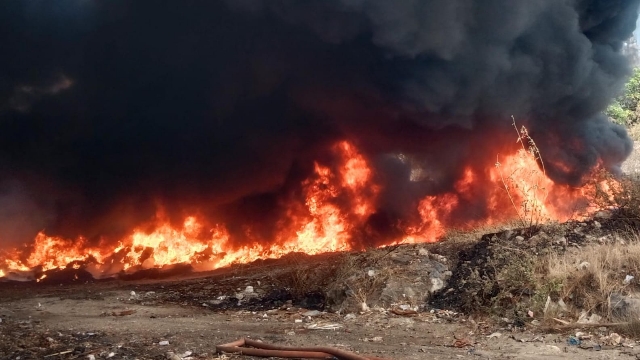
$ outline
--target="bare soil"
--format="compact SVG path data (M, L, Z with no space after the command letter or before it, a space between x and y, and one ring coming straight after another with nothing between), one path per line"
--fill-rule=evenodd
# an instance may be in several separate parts
M568 333L551 334L538 331L534 328L507 328L490 319L473 318L449 311L425 308L412 316L400 316L381 308L351 315L324 312L314 316L303 316L309 310L287 300L265 297L259 301L235 308L212 306L210 301L222 294L244 289L249 285L259 289L271 286L267 282L273 269L288 264L273 261L245 267L236 267L208 274L189 275L170 280L122 280L51 283L21 283L9 282L0 284L0 359L87 359L91 354L97 359L166 359L169 351L184 359L243 359L238 355L220 355L215 353L215 345L247 337L281 345L304 346L330 346L389 359L449 359L474 358L537 359L579 359L640 358L640 349L619 346L599 349L584 349L566 344ZM336 329L323 330L312 328L332 324ZM168 341L168 345L159 345L163 341Z

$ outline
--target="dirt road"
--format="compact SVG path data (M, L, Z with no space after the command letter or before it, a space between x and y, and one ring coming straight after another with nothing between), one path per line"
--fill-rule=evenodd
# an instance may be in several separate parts
M629 347L604 348L599 351L566 345L567 334L541 334L530 331L514 331L489 325L456 314L425 311L411 317L399 316L387 311L374 309L367 313L350 315L313 312L287 304L275 308L251 311L242 309L214 310L207 304L197 304L201 299L190 299L189 289L195 293L210 292L213 298L217 292L217 280L210 278L175 281L150 281L127 282L117 281L56 285L0 283L0 359L88 359L92 355L97 359L165 359L169 351L184 359L243 359L241 356L215 354L215 345L246 337L284 345L314 346L325 345L391 359L459 359L463 358L522 359L636 359L640 351ZM330 330L312 329L322 325L335 328ZM248 279L238 278L238 284L246 284ZM457 338L459 347L452 346Z

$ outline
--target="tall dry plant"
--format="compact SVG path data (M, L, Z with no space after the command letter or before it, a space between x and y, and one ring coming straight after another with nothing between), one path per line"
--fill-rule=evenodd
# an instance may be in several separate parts
M509 199L517 215L520 225L524 228L530 228L549 220L545 216L544 208L548 193L548 189L543 185L546 178L546 172L540 152L534 140L529 136L528 131L523 125L520 129L516 124L515 120L512 116L512 124L517 134L517 140L521 145L522 148L517 151L517 156L524 160L533 158L540 167L528 168L518 167L510 173L505 175L498 155L495 165L499 173L502 187Z

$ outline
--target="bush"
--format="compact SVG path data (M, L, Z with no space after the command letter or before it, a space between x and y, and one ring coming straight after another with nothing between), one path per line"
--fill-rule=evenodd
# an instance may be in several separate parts
M606 111L606 114L617 123L626 126L631 126L640 123L640 68L635 68L631 77L627 83L623 94L616 98Z

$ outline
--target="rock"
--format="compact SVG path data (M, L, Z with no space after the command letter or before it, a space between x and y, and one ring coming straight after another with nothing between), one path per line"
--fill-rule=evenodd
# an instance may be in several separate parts
M306 317L308 316L309 317L317 316L322 314L322 312L317 310L312 310L304 313L302 315Z
M253 293L254 291L254 290L253 286L247 286L244 291L244 293Z
M640 316L640 297L636 294L628 295L624 295L617 293L613 293L610 297L610 304L613 316L617 318L623 319L636 318Z
M560 237L556 237L553 242L555 245L566 246L567 246L568 242L566 238L567 237L561 236Z
M370 277L374 277L376 274L375 270L368 270L367 275Z
M599 229L603 226L599 223L601 222L595 221L594 220L593 224L595 228Z
M499 332L495 332L487 336L487 338L498 338L502 336L503 335Z
M516 236L515 239L517 241L524 241L524 237L522 236Z
M163 340L165 341L161 341L157 344L161 346L166 346L170 344L169 341Z
M621 343L623 339L622 336L616 333L611 333L609 336L609 337L615 346Z
M582 324L596 324L602 321L602 317L594 313L589 316L587 312L583 310L580 315L578 320L577 323Z
M556 302L552 301L550 296L548 296L546 302L543 312L544 314L551 313L565 312L569 309L568 308L565 302L561 299L560 299Z
M429 256L430 254L430 253L427 249L423 248L421 248L418 250L418 254L422 256Z
M433 293L438 291L444 288L445 285L443 280L439 278L431 278L431 286L429 290L429 292Z
M131 291L130 294L131 297L136 297L136 292L135 291Z
M502 233L502 239L504 240L508 240L513 236L514 232L511 230L507 230Z
M611 218L611 213L606 211L599 211L593 216L596 218L603 219L607 219Z
M344 319L347 321L349 320L353 320L356 319L356 315L352 313L348 313L350 314L345 315Z
M366 312L370 311L370 309L366 302L362 302L361 305L361 310L362 312Z
M172 352L167 352L166 355L166 359L171 360L183 360L179 356Z
M92 355L88 355L87 358L89 360L94 360L96 359L95 356L91 354Z

